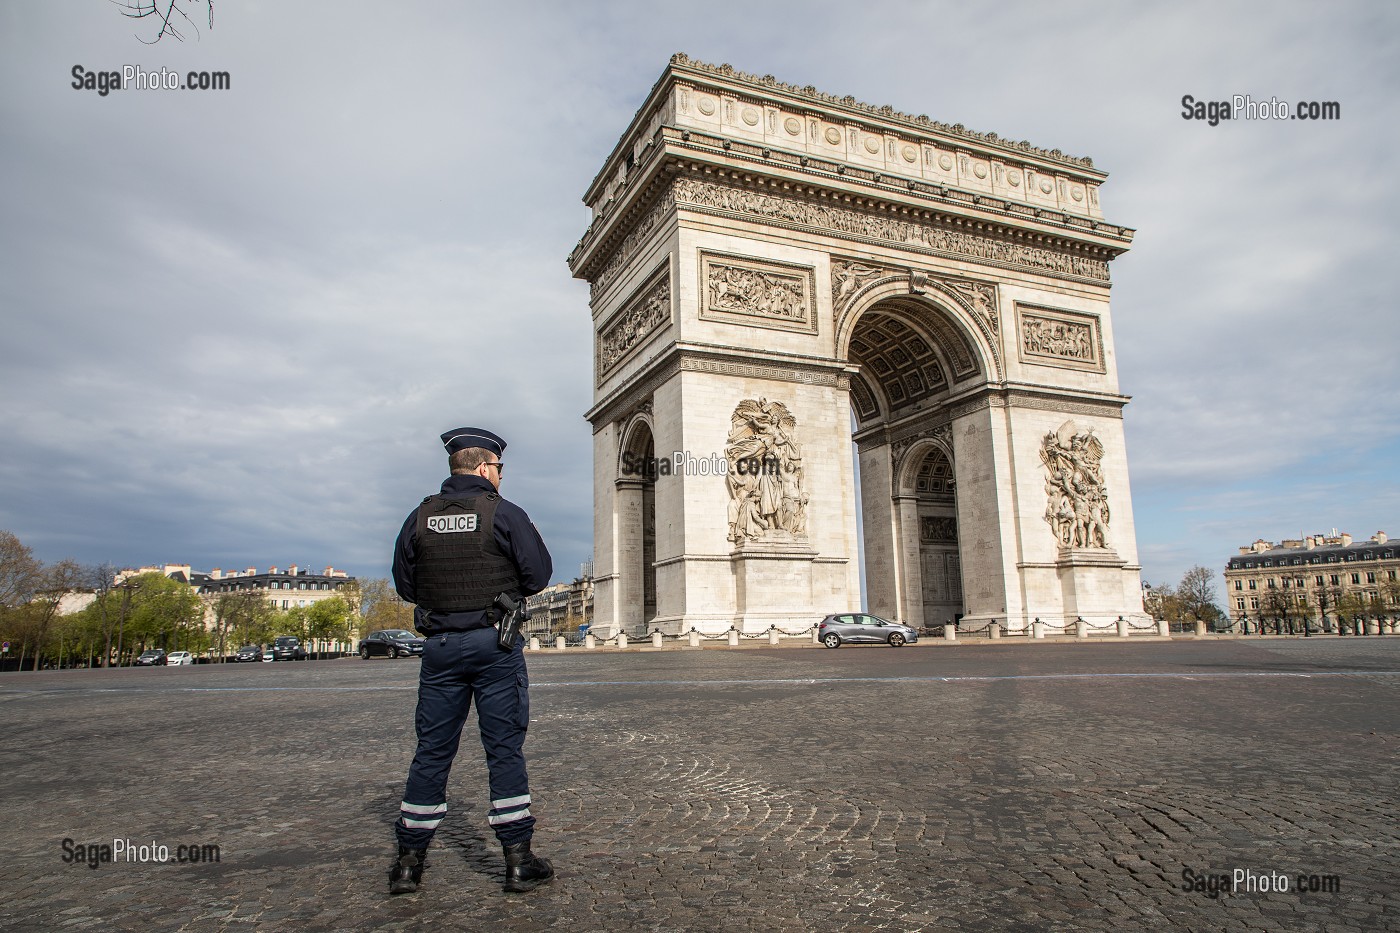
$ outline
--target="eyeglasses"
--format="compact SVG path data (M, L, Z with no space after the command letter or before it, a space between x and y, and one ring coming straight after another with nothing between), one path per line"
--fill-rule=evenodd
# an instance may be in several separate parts
M503 462L499 461L492 461L484 462L483 465L490 466L495 466L498 470L498 475L503 474Z

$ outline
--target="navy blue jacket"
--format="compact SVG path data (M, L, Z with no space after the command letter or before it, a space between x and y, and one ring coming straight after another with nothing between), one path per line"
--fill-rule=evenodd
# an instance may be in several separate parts
M496 544L515 564L523 596L533 595L546 587L552 575L552 559L538 532L523 509L501 497L497 505L493 526ZM397 538L392 570L395 587L400 597L409 602L415 602L414 565L416 556L418 507L408 515ZM445 631L474 629L490 625L493 621L486 610L466 612L429 612L415 606L415 627L425 635ZM441 494L468 497L496 491L489 481L475 474L449 476L441 485Z

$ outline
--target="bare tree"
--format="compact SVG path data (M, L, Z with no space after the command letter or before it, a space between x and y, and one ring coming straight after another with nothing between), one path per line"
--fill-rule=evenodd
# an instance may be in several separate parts
M39 582L42 569L41 563L33 557L31 549L23 544L15 535L7 531L0 531L0 609L13 609L30 601Z
M1187 571L1176 590L1176 598L1183 621L1192 620L1204 621L1211 630L1215 629L1219 621L1225 617L1217 602L1217 593L1215 587L1215 573L1206 567L1197 565Z
M152 18L160 24L160 29L153 40L149 41L136 37L145 44L155 44L167 35L184 42L185 36L181 30L188 28L193 29L198 40L199 29L185 8L197 6L202 2L207 8L207 27L212 30L212 18L213 0L125 0L109 0L121 8L122 15L130 19L143 19Z

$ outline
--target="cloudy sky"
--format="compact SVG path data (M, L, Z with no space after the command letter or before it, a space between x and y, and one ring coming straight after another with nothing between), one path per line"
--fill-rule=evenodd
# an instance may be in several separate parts
M333 564L363 575L384 576L401 517L442 479L441 431L468 422L494 427L511 442L505 492L528 509L556 555L556 580L571 577L591 551L590 328L586 284L571 279L564 260L589 220L580 197L673 52L1074 153L1111 173L1101 196L1106 218L1138 229L1132 251L1113 263L1113 310L1137 523L1146 580L1173 581L1195 563L1218 569L1239 544L1332 529L1400 535L1400 393L1395 147L1400 140L1400 8L1378 4L1250 3L570 3L238 2L189 6L200 33L147 45L156 27L124 19L109 0L0 4L0 522L47 560L192 563L196 568ZM1339 101L1341 121L1201 124L1182 119L1181 97L1226 98ZM71 88L74 67L229 71L231 90L99 93Z

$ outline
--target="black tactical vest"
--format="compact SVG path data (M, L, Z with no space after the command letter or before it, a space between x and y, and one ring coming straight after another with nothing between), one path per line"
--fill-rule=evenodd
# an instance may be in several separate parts
M439 495L425 498L418 510L416 558L414 564L414 580L417 606L428 611L463 612L489 609L498 594L507 593L514 599L521 598L516 568L510 558L501 552L494 535L494 516L499 500L498 493L486 493L472 498Z

